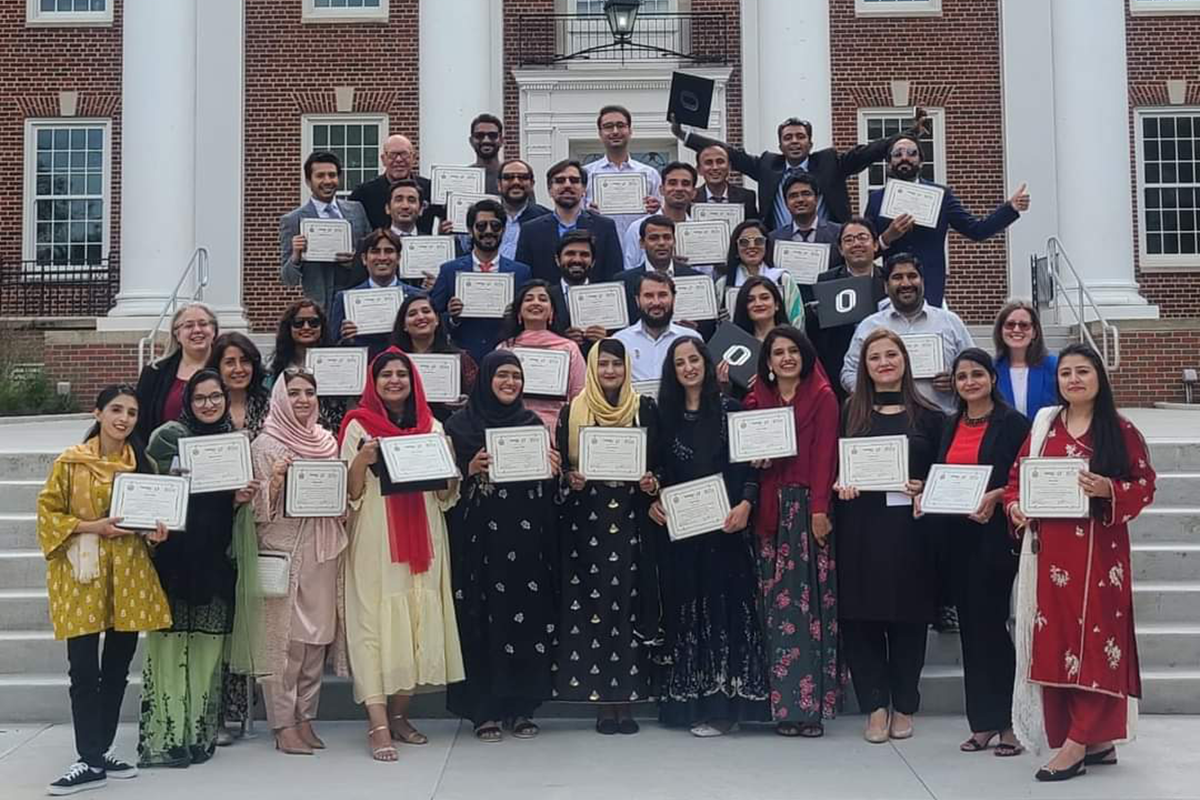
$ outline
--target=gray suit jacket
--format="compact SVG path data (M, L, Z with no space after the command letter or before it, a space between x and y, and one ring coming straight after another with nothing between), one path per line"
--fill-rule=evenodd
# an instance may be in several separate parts
M327 312L337 290L354 286L366 279L366 271L358 257L348 266L333 262L318 262L303 260L298 264L291 261L292 238L300 233L300 219L317 218L318 213L311 200L282 216L280 222L281 282L287 286L301 286L304 295L320 304ZM370 232L370 225L364 207L357 202L337 198L336 202L343 217L352 224L352 237L356 247L359 241Z

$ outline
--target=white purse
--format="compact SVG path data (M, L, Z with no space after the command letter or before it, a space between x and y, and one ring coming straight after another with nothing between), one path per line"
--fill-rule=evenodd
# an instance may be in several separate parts
M257 559L257 565L259 589L259 596L266 598L282 598L289 595L291 563L299 544L302 534L298 534L295 544L291 553L280 551L260 550Z

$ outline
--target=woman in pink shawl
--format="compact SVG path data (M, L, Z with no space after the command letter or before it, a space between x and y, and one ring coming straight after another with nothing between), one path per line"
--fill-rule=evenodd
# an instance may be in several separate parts
M314 375L300 368L288 368L273 387L268 415L251 447L255 476L268 488L254 498L260 551L280 551L291 555L288 595L284 597L263 599L262 658L269 676L261 680L268 721L275 734L276 748L288 754L310 755L325 746L313 729L311 720L316 719L325 661L332 661L339 675L347 673L343 593L341 585L340 556L348 544L343 518L285 518L285 477L292 460L332 460L338 458L338 440L318 423L319 406Z
M554 312L549 293L549 285L545 280L535 279L524 284L517 293L506 320L506 334L497 349L512 350L516 348L547 349L567 352L569 360L566 395L557 397L530 395L530 388L527 382L524 404L537 415L553 434L556 429L560 409L583 390L586 376L586 363L576 343L560 335L562 322L554 319ZM530 369L527 364L524 369L528 382Z

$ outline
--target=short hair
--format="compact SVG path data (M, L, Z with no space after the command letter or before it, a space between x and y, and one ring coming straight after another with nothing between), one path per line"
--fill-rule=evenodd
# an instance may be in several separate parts
M606 115L612 113L620 113L624 118L627 125L632 126L632 119L630 111L623 106L614 104L604 105L599 111L597 118L597 127L599 128L602 118Z
M718 149L722 151L728 160L729 156L729 150L723 143L715 142L702 148L697 155L697 159L703 156L704 152L711 149Z
M1018 300L1007 303L999 312L994 323L993 334L993 343L997 358L1009 358L1010 353L1008 345L1003 341L1003 328L1009 316L1016 311L1022 310L1029 314L1035 336L1028 346L1026 353L1026 362L1031 365L1037 365L1044 361L1048 355L1039 314L1034 306L1022 300Z
M819 185L814 175L808 172L800 172L796 174L788 176L784 181L782 187L782 193L785 199L791 188L798 183L807 185L811 188L815 196L820 197L822 193Z
M883 270L883 275L886 281L896 267L903 264L910 264L914 266L918 272L924 277L923 264L918 256L910 252L901 252L887 258L884 263Z
M492 212L502 224L506 226L507 217L500 203L492 199L488 198L477 202L468 209L467 216L467 224L468 228L474 228L475 222L480 212Z
M529 171L529 175L531 179L534 177L533 167L527 162L520 158L508 158L500 164L500 173L502 174L507 166L513 163L519 163Z
M851 215L842 226L842 230L839 234L839 242L840 244L842 234L847 226L854 225L865 228L874 240L878 238L878 233L872 221L867 217L860 215Z
M372 247L377 245L381 240L386 240L390 242L398 253L402 250L402 242L400 238L388 228L381 227L373 230L360 239L358 245L358 254L361 259Z
M645 239L647 228L652 225L659 227L664 227L670 229L674 234L675 228L675 222L665 215L659 214L655 214L649 216L642 220L639 227L639 239Z
M664 181L667 175L672 172L680 170L686 170L690 175L694 185L698 182L698 173L695 167L688 163L680 161L672 161L663 167L659 172Z
M918 151L918 156L923 162L923 155L921 151L921 143L919 139L905 132L901 132L889 138L886 150L886 156L890 159L893 149L898 142L904 140L911 141L916 147Z
M790 117L780 123L777 128L777 139L780 139L785 128L799 126L804 128L811 141L812 137L812 125L810 121L805 120L795 117Z
M555 253L556 259L560 258L565 248L570 245L575 244L586 244L594 258L596 249L595 239L591 232L587 230L577 229L567 233L560 238L557 244Z
M491 124L497 126L499 135L503 135L503 124L501 120L493 114L487 113L481 113L471 121L469 131L473 134L476 127L480 124Z
M586 188L588 180L588 174L580 161L573 159L564 159L552 165L547 171L547 185L552 184L554 177L569 168L575 168L580 174L582 181L582 185Z
M412 178L404 178L391 183L388 190L388 202L390 203L396 190L402 188L411 188L416 189L420 203L424 203L426 200L424 193L419 182Z
M306 181L311 181L313 168L315 164L322 163L333 164L338 175L340 176L342 169L342 164L340 159L335 153L323 150L313 151L306 159L304 163L304 172Z
M640 275L637 284L637 293L639 296L643 286L646 282L660 283L667 286L673 297L676 293L676 286L674 280L669 274L655 270L648 270Z

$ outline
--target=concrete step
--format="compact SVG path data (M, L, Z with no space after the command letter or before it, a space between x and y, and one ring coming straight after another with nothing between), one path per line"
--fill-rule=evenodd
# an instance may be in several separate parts
M1150 544L1140 542L1132 545L1132 556L1133 576L1135 583L1142 580L1153 581L1200 581L1200 544L1160 543Z
M0 588L8 589L45 588L46 562L40 550L10 550L0 552Z
M29 549L37 547L36 528L36 514L31 511L27 513L0 513L0 550Z
M41 452L0 452L0 476L7 480L45 480L54 461L62 451L43 451Z
M35 511L38 494L44 485L45 477L41 479L6 479L0 480L0 513L22 513Z
M1142 511L1129 525L1132 544L1160 544L1172 542L1193 542L1200 541L1200 506L1181 507L1175 508L1161 507L1156 504ZM1200 498L1195 498L1192 503L1200 502Z
M1143 623L1152 624L1195 623L1200 616L1200 582L1170 581L1134 581L1133 588L1134 616L1137 626Z
M1181 432L1181 440L1148 439L1151 463L1157 473L1200 473L1200 431ZM1200 425L1200 414L1197 414L1197 424ZM1189 436L1185 441L1182 436Z
M46 589L44 587L25 589L0 589L0 630L7 631L34 630L47 630L51 628L48 610L48 597Z
M1186 507L1193 507L1200 503L1200 472L1159 472L1157 476L1154 506L1171 508Z
M1200 667L1200 624L1192 623L1138 623L1136 626L1140 664L1143 669L1160 670L1165 668L1178 669L1195 669Z

